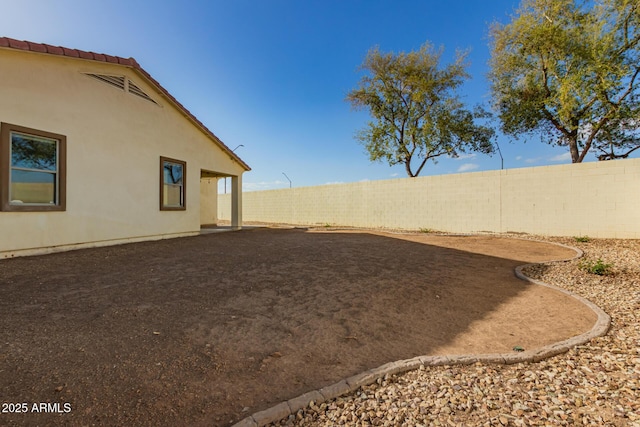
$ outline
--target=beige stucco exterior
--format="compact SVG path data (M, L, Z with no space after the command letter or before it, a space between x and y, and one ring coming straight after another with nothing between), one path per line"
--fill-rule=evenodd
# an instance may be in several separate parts
M248 192L243 195L244 221L312 225L331 225L418 230L429 229L452 232L520 232L546 235L621 238L640 238L640 159L621 160L455 174L264 191ZM219 219L228 219L231 214L231 198L227 195L219 195Z
M198 234L201 224L216 223L217 177L229 176L239 183L247 168L230 155L187 114L177 106L137 69L117 64L2 48L0 52L0 122L8 123L64 135L67 139L66 211L60 212L0 212L0 258L53 250ZM160 156L186 161L186 211L160 211L159 206L159 168ZM153 99L154 103L95 79L84 73L125 76ZM235 196L241 201L241 186L232 187ZM234 221L236 226L242 225L239 214Z
M202 225L209 225L217 223L217 196L218 178L202 178L200 184L200 216Z

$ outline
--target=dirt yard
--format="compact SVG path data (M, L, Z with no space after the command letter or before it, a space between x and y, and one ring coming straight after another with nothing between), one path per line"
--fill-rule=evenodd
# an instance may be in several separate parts
M256 411L387 362L427 354L510 352L515 345L531 349L590 330L596 316L577 302L553 290L525 283L514 277L513 267L525 263L574 257L572 250L543 243L485 236L462 237L317 230L260 228L251 230L85 250L0 261L0 425L176 425L227 426Z

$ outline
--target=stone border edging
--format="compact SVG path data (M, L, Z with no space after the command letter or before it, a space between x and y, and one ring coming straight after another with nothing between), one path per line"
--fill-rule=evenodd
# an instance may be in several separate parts
M470 365L478 362L494 364L512 364L524 362L537 362L566 352L574 346L585 344L592 339L604 335L608 332L611 321L610 316L595 304L580 295L562 288L530 278L522 272L523 268L543 263L529 263L515 267L515 275L521 280L553 289L576 299L592 310L597 316L596 324L589 331L562 341L533 350L516 353L475 354L442 356L422 356L388 363L352 376L318 390L314 390L280 403L268 409L254 413L235 424L231 427L262 427L270 423L281 421L307 407L314 407L324 402L353 392L363 386L369 385L386 376L410 371L425 367L447 365ZM571 258L546 262L554 263L571 261L582 257L584 253L578 248L553 242L520 238L520 240L534 241L551 244L571 249L576 252L576 256Z

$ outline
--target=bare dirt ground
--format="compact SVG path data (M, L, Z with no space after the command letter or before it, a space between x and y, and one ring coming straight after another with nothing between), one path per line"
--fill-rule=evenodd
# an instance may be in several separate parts
M576 301L551 289L527 284L514 277L513 268L519 264L574 257L574 251L545 243L485 236L456 237L431 235L260 228L251 230L85 250L0 261L0 400L6 413L0 413L0 425L229 425L256 411L390 361L430 354L509 352L515 346L533 349L587 331L595 321L595 315ZM50 403L47 413L34 412L33 403ZM15 413L16 404L27 403L27 413Z

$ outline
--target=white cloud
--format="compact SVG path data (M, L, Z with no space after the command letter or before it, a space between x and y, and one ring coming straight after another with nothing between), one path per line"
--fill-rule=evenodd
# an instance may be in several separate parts
M522 160L523 157L521 156L516 156L515 160L517 161Z
M331 182L327 182L323 184L325 185L331 185L342 184L345 182L341 181L333 181Z
M477 169L479 166L478 164L470 163L466 163L462 165L457 169L457 172L466 172Z
M260 182L243 182L243 191L254 191L267 190L272 189L281 188L285 186L288 188L289 182L280 181L279 179L275 181L267 182L264 181Z
M371 180L367 178L365 178L358 181L359 182L368 182Z
M456 160L458 160L471 159L477 157L477 153L470 153L466 154L460 154L456 157L451 157L453 158Z
M551 157L549 160L555 162L562 162L569 161L571 160L571 156L570 152L565 152L565 153Z
M398 173L394 173L389 176L394 177L396 177L400 175Z
M542 159L539 157L535 157L537 158L531 158L525 159L525 163L531 164L539 162Z

